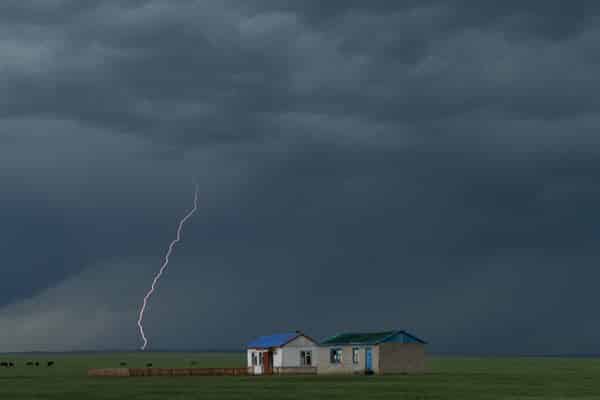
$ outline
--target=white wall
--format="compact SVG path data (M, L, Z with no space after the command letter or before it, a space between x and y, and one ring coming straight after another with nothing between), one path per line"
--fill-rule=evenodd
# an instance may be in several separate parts
M251 367L252 365L252 352L256 351L254 350L248 349L247 352L247 367Z
M281 348L275 348L273 352L273 367L282 367L283 365L283 352Z
M318 362L318 348L314 342L304 336L300 336L287 344L282 348L277 348L273 349L273 368L288 367L301 367L300 352L303 351L312 351L312 367L317 366ZM251 349L247 349L247 366L252 368L252 353L256 352L258 357L262 357L262 354L268 350ZM262 373L262 366L260 365L254 367L254 373Z
M282 350L282 367L301 367L300 352L303 351L312 351L312 366L316 366L317 364L318 357L316 344L309 339L303 336L300 336L294 340L284 346Z
M266 352L266 350L248 349L247 352L247 366L249 367L253 367L253 373L256 374L262 374L263 372L262 357L262 353ZM252 353L256 353L257 357L257 365L253 366L252 365Z

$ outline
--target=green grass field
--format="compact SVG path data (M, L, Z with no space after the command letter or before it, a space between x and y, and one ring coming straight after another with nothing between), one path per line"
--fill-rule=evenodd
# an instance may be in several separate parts
M143 367L149 361L156 367L189 367L192 360L196 361L198 367L235 367L244 365L244 354L226 353L154 353L114 354L31 355L0 355L0 360L17 361L17 367L12 369L0 368L0 399L17 400L54 399L58 400L87 399L174 400L205 399L467 399L600 399L600 359L536 358L477 358L433 357L428 360L429 373L422 375L325 377L321 376L301 377L179 377L117 378L87 378L87 368L115 368L122 361L126 361L129 367ZM45 365L36 368L23 366L27 360L38 360ZM55 360L56 366L49 368L45 366L46 360Z

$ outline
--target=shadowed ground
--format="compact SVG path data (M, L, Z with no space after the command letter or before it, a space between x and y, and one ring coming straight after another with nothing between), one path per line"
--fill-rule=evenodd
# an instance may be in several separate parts
M118 368L121 362L127 362L129 367L143 367L150 361L154 367L190 367L193 361L197 367L235 367L244 365L244 355L236 353L112 353L107 354L37 355L2 355L0 360L17 362L17 367L10 369L0 368L0 398L13 400L50 399L64 400L77 399L182 399L401 399L600 399L600 359L538 358L476 358L434 357L429 360L430 373L423 375L407 375L376 377L225 377L88 378L85 374L88 367ZM40 367L25 366L25 361L40 361ZM47 360L55 361L56 365L47 368Z

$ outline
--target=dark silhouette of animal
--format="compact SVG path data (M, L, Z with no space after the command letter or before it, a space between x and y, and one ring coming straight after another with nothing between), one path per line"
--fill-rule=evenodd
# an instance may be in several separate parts
M146 367L147 366L149 368L150 368L154 365L151 363L147 363Z
M0 367L8 367L8 363L6 362L0 362Z
M127 366L127 362L122 362L121 361L120 366Z
M11 368L15 366L16 365L12 362L9 362L9 367L11 367Z
M50 367L54 365L54 361L48 361L47 364L48 367Z
M39 367L40 363L39 362L35 362L35 366L38 367Z
M26 362L26 366L32 366L35 364L31 361L27 361L29 362Z

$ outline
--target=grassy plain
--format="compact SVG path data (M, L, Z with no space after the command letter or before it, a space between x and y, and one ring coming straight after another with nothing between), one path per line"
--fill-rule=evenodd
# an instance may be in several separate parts
M12 369L0 368L0 399L19 400L66 400L125 399L129 400L256 399L362 399L456 399L460 400L479 399L600 399L600 359L584 358L479 358L433 357L428 360L429 373L421 375L332 377L315 376L307 377L158 377L136 378L87 378L87 368L115 368L124 360L131 367L142 367L151 361L155 367L189 367L194 360L197 367L235 367L244 365L244 354L232 353L98 353L90 354L18 355L0 355L0 361L14 361L18 366ZM24 365L28 360L44 362L42 367L29 367ZM47 360L54 360L57 364L50 368L44 366Z

